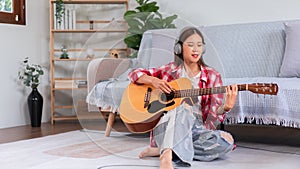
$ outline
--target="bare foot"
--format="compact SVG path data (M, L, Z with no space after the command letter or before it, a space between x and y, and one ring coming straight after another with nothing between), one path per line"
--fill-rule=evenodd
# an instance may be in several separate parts
M141 152L140 151L139 158L150 157L158 156L160 155L159 148L155 147L148 147L145 149Z
M231 134L227 133L228 132L221 131L221 137L225 139L229 144L233 144L234 142L234 140Z
M171 149L168 149L164 150L160 157L160 169L174 169L172 162L172 151Z

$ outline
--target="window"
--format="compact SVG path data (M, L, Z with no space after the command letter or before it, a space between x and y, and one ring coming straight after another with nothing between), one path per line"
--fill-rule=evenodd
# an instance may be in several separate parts
M26 24L25 19L26 19L25 12L25 0L0 0L0 23L4 23L15 24L25 25Z

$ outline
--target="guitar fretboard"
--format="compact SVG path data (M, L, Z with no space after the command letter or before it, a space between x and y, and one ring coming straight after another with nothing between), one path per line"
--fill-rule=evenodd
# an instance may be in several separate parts
M178 90L174 91L174 96L175 98L188 97L200 96L205 95L214 94L225 93L226 91L226 87L228 86L223 86L219 87L209 88L196 89L192 89ZM247 90L247 85L245 84L240 84L242 85L238 85L238 91L242 91Z

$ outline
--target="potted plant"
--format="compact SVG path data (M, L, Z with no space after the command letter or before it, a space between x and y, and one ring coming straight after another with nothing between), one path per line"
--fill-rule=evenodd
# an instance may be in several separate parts
M177 27L173 24L173 22L177 17L177 15L172 15L164 18L160 12L157 10L159 10L159 6L157 6L157 2L148 0L136 0L139 5L134 9L136 10L129 10L124 14L124 18L125 20L128 24L128 33L125 38L124 41L127 46L128 47L137 50L128 57L136 57L137 53L139 49L141 40L144 32L148 30L154 29L175 28Z
M17 73L19 78L23 83L26 87L31 87L32 90L27 99L27 102L29 110L30 115L31 125L33 127L40 127L41 123L42 112L43 106L43 98L41 94L39 92L37 88L40 83L40 79L39 81L40 76L44 75L44 72L42 66L35 64L30 64L29 61L28 57L26 57L23 62L21 66L22 66L21 70Z

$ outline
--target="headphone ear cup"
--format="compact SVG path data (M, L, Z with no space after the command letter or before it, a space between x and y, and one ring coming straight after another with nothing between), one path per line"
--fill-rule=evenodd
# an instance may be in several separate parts
M178 42L177 42L174 47L174 54L177 55L181 55L182 51L182 47L180 43Z

